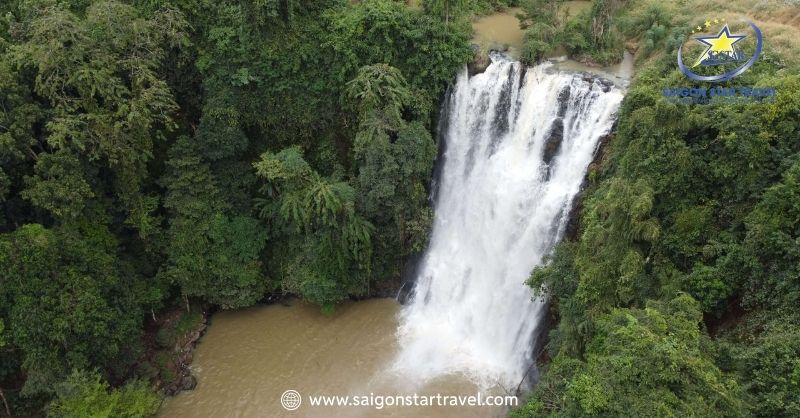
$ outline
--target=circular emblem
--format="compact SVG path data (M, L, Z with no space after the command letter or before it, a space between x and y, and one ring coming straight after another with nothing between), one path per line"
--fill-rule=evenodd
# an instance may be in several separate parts
M289 411L293 411L299 408L301 404L302 400L301 396L297 391L293 390L286 390L281 396L281 404L285 409Z
M753 23L748 21L747 23L753 32L755 40L755 48L752 54L748 57L737 43L747 37L747 35L731 33L730 27L726 23L716 35L702 35L692 38L705 46L705 50L690 68L683 62L683 44L678 48L677 59L680 70L689 78L696 81L713 82L720 82L728 80L742 74L756 62L761 53L763 45L762 31ZM690 69L698 66L722 68L721 73L714 75L700 75ZM697 26L697 31L710 28L712 22L707 20L703 26ZM715 19L714 23L719 23L719 19ZM734 65L733 69L726 69Z

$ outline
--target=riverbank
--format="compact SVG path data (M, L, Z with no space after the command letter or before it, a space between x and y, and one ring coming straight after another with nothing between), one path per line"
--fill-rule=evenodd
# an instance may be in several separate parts
M142 339L144 350L144 355L134 366L137 375L145 377L149 379L156 391L165 396L171 396L181 391L194 389L197 383L196 379L190 371L194 350L198 342L205 333L211 314L207 307L196 304L182 306L175 306L158 313L153 313L146 321Z

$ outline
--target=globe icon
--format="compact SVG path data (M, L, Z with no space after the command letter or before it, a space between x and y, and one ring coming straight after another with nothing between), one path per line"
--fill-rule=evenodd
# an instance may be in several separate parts
M281 405L287 410L292 411L298 409L301 404L302 400L301 395L297 391L293 390L287 390L282 394L281 399Z

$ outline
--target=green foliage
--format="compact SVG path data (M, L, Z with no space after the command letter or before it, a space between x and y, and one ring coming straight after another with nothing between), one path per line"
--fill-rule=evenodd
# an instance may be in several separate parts
M645 57L660 49L664 49L668 53L672 53L684 42L689 31L685 26L679 23L675 24L676 19L661 2L647 2L640 6L632 9L618 18L616 26L620 33L629 38L643 36L642 43L642 52L641 56ZM686 19L683 17L679 17L678 21Z
M692 269L690 273L685 276L682 282L682 286L700 302L704 311L717 311L721 308L724 301L731 296L733 289L733 284L723 276L719 269L698 263Z
M52 390L52 385L70 369L99 366L110 369L121 367L125 352L135 348L141 324L144 295L134 278L120 278L120 265L115 261L116 241L104 226L84 224L78 228L46 229L40 225L32 224L24 226L0 239L0 267L0 301L5 301L0 311L8 320L10 342L21 350L27 377L23 392L32 394Z
M531 274L527 284L532 287L537 295L542 295L546 293L559 299L564 298L568 298L576 292L579 281L579 273L575 267L575 258L577 250L577 246L574 242L565 241L556 246L552 254L544 260L542 265L535 268Z
M518 0L462 0L462 4L456 11L456 15L460 12L469 15L470 13L474 16L481 16L488 15L495 12L504 11L511 7L519 7L521 2Z
M413 103L413 97L403 75L395 68L385 65L362 67L357 77L348 84L348 97L355 102L360 116L359 130L355 137L354 159L358 164L357 190L359 197L357 207L377 229L379 250L375 254L392 254L403 256L422 249L426 241L431 218L430 210L426 210L427 196L425 185L433 168L436 151L432 137L420 121L408 121L403 118L403 110ZM373 263L378 277L396 275L400 272L397 258L376 257Z
M372 283L397 279L403 258L424 248L432 218L427 188L437 148L431 134L438 99L455 74L471 57L469 15L519 3L499 0L429 0L419 11L393 0L260 0L255 2L194 0L156 1L11 1L0 3L0 347L0 382L25 383L10 401L26 410L56 393L48 412L54 416L151 416L157 399L144 383L124 384L141 353L139 341L144 315L178 294L227 308L249 306L271 291L294 293L332 313L337 302L370 292ZM554 360L521 415L798 415L798 320L788 313L799 301L800 76L770 51L736 82L779 90L774 102L688 106L665 101L659 89L687 82L657 51L673 52L687 35L687 22L664 3L600 0L578 16L560 16L561 1L532 0L521 2L526 27L524 60L532 63L559 46L574 56L605 64L620 59L622 37L640 42L641 57L654 56L652 64L639 69L620 112L619 132L585 196L578 240L559 245L546 264L532 273L530 285L550 295L560 320L547 346ZM166 354L155 358L165 383L178 379ZM156 337L160 344L172 345L184 323ZM743 393L710 362L713 352L720 367L738 377ZM706 339L706 326L718 340ZM121 385L112 390L104 379Z
M719 361L729 369L739 374L743 387L751 397L753 416L770 417L780 416L791 417L800 416L800 400L797 396L800 391L800 329L797 314L778 314L771 318L754 317L746 319L740 328L726 332L720 340Z
M575 259L578 248L577 244L567 241L558 244L551 255L546 258L541 266L534 269L527 283L532 288L537 296L549 295L556 304L561 316L558 327L550 331L547 348L550 354L554 356L561 353L577 356L583 351L583 345L588 335L592 330L590 321L587 317L586 306L575 294L580 282L580 274L575 265Z
M687 295L680 295L667 302L648 302L646 309L615 309L597 319L596 335L588 343L584 362L561 354L555 358L526 406L512 413L512 417L561 416L598 416L617 417L640 416L680 416L721 417L745 415L745 407L735 381L721 373L703 347L707 344L698 326L702 316L697 302Z
M165 279L180 286L183 294L187 296L198 296L227 308L249 306L261 298L267 287L267 282L262 276L260 257L266 243L266 232L253 217L226 215L228 206L219 201L221 194L209 167L193 151L187 138L183 137L178 140L171 150L167 175L162 182L168 186L164 206L174 211L169 230L169 246L167 263L161 274Z
M556 47L556 39L557 29L547 23L537 22L528 28L524 34L523 47L520 56L522 61L529 64L535 63L543 58L546 53L552 50Z
M404 125L399 131L396 138L393 142L387 133L382 133L368 145L359 159L361 163L357 180L358 200L358 208L378 229L377 245L381 245L379 254L389 253L403 256L422 249L426 243L432 216L427 207L427 192L425 186L432 170L436 152L435 145L428 131L420 124L416 122ZM376 257L373 264L382 273L388 275L398 275L399 265L391 259Z
M564 30L559 33L559 41L566 49L570 54L575 55L581 54L583 52L591 49L588 33L587 25L588 23L587 14L579 14L576 18L571 19L567 22Z
M179 13L167 8L148 19L140 18L133 7L112 1L103 1L88 6L83 17L61 7L35 6L25 12L29 18L20 24L19 33L24 33L20 43L10 50L8 55L20 69L36 71L34 92L48 103L52 116L45 125L47 135L40 140L40 146L63 151L58 162L46 160L37 162L37 176L31 178L29 198L36 204L45 206L56 214L71 214L90 193L74 158L66 155L80 155L89 160L99 162L114 173L114 189L127 213L127 222L146 237L156 226L151 213L155 208L155 198L142 193L148 162L152 157L153 139L161 136L163 130L172 126L170 115L177 108L167 85L157 74L168 48L186 45L185 22ZM36 187L41 180L47 183Z
M399 70L386 64L374 64L360 68L356 77L347 83L346 93L349 99L357 104L359 116L359 134L356 138L355 151L357 155L362 154L365 147L378 135L387 131L396 131L403 123L402 110L411 100L411 94L408 84Z
M94 197L91 187L85 180L83 165L77 156L65 150L60 150L54 153L42 155L36 162L34 166L34 175L26 178L27 189L22 192L22 197L29 200L36 206L48 210L57 218L77 218L82 214L87 201Z
M428 15L415 13L400 3L386 0L365 0L357 7L341 9L327 15L330 22L331 38L323 46L334 48L335 60L343 64L342 71L337 73L342 81L352 80L358 69L364 65L382 63L395 67L406 77L412 89L424 91L429 100L435 100L458 69L472 58L472 52L469 46L469 29L460 25L447 26L442 22Z
M667 415L722 416L731 415L794 416L796 403L790 394L794 390L797 320L790 312L800 300L798 276L798 174L800 102L796 99L800 83L796 69L782 71L776 64L761 62L736 80L743 85L772 86L782 92L770 102L714 102L697 105L679 104L662 97L661 89L687 82L670 57L653 60L639 69L620 110L618 131L583 201L579 232L574 241L560 244L545 264L533 272L529 284L550 294L560 323L550 334L548 349L553 360L529 404L519 411L520 416L629 415ZM619 20L619 28L628 35L638 33L655 45L667 44L680 37L681 27L657 5L649 13ZM693 299L693 309L658 309L679 293L683 306ZM653 336L662 333L680 340L670 341L673 352L662 351ZM712 365L712 358L723 371L738 379L740 390ZM661 317L645 315L650 309L656 309ZM693 318L674 329L679 318ZM706 339L706 328L716 340ZM662 320L668 328L655 327ZM625 375L636 370L640 375Z
M103 381L100 375L95 372L87 372L75 370L65 380L56 386L56 399L48 405L47 415L52 417L67 418L147 418L155 415L160 404L160 398L142 381L132 381L118 389L110 389L107 383Z
M181 311L178 321L165 323L157 332L155 336L156 342L160 347L167 348L172 348L180 338L196 328L203 318L200 307L193 307L190 312Z
M465 0L422 0L423 9L428 13L437 16L439 16L444 20L445 24L449 24L452 19L461 15L468 10L466 7L468 2Z
M391 0L265 0L253 2L196 0L156 1L11 1L0 3L0 268L0 315L5 346L0 352L0 382L25 388L11 396L11 410L37 410L71 369L96 370L108 381L121 384L139 371L149 378L153 372L130 366L147 363L138 341L145 313L168 304L209 303L228 309L253 305L268 292L295 293L332 312L335 303L351 296L369 294L371 283L398 279L404 257L424 247L432 217L427 190L436 149L430 132L439 98L456 73L472 56L469 25L463 17L484 7L502 7L503 1L444 2L424 12ZM64 400L54 414L94 414L97 406ZM118 396L102 384L91 389L98 399ZM165 345L175 336L165 331L156 339ZM162 382L170 381L172 369L162 366ZM72 378L88 388L97 378Z
M561 33L566 33L564 29L566 17L558 15L562 0L528 0L522 2L523 12L518 15L522 27L526 29L523 40L523 46L519 59L528 64L533 64L542 59L546 53L556 49L560 44Z
M158 376L166 385L170 385L174 383L181 377L175 371L174 358L172 353L166 350L157 352L155 359L156 367Z
M530 64L541 60L547 53L551 53L562 47L572 56L604 65L617 62L622 58L621 42L612 24L623 2L618 0L593 0L591 8L573 16L569 16L568 9L563 8L563 0L528 0L522 2L523 13L518 15L525 32L521 60Z
M199 42L203 51L197 65L204 78L205 99L192 151L208 168L203 177L216 186L202 201L224 202L223 212L249 215L257 185L251 171L225 169L255 155L296 146L302 147L310 183L269 177L261 200L255 201L272 238L267 254L267 272L284 291L298 292L316 301L339 301L351 294L364 294L370 281L395 278L403 256L423 245L431 215L424 197L433 158L433 142L424 126L430 123L431 110L454 73L473 55L468 45L468 27L459 23L448 25L431 15L418 13L395 1L369 0L351 6L337 2L295 13L290 25L275 27L250 18L247 6L227 2L208 11L215 17ZM381 187L388 186L386 195L371 188L368 178L381 162L375 148L367 158L366 146L385 133L389 134L393 149L391 158L409 164L405 179L396 168L383 173ZM403 219L373 215L364 208L402 201L401 192L414 200L398 210ZM367 223L379 228L380 249L366 244ZM353 205L353 216L328 211L323 208ZM327 249L347 239L350 253ZM405 128L408 120L420 122L413 128ZM371 190L369 203L361 198ZM423 167L414 166L423 157ZM350 231L346 236L334 230Z
M363 294L367 289L372 253L372 225L355 212L355 191L348 183L322 177L307 164L298 148L288 148L276 154L265 152L254 166L259 177L263 179L262 193L267 197L259 200L261 217L271 221L273 230L281 247L279 254L275 254L282 286L286 290L300 295L305 299L319 305L328 305L341 301L351 294Z
M765 305L774 307L793 306L800 298L800 287L798 280L800 273L800 162L795 162L783 175L783 179L766 190L753 210L744 220L748 230L743 243L744 257L751 262L745 265L749 267L745 281L746 293L745 302L749 305Z
M589 200L584 217L587 226L582 235L575 263L579 270L581 279L577 292L579 298L592 305L598 304L604 306L618 302L628 303L638 294L642 294L646 281L643 280L644 266L648 244L658 239L660 228L657 221L651 217L654 196L652 189L643 178L633 182L619 178L614 178L599 187L596 195Z
M670 25L672 18L663 4L659 2L652 1L646 3L642 6L631 10L620 17L617 26L621 33L628 37L634 37L639 35L654 27L664 27Z
M624 3L624 0L593 0L591 10L589 15L591 19L590 27L591 43L596 49L607 49L615 46L618 41L612 28L612 23L617 12Z

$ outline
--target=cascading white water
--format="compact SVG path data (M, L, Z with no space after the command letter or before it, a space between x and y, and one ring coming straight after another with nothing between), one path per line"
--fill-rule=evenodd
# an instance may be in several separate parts
M544 312L544 302L532 299L532 291L524 283L535 266L539 264L560 237L567 223L573 198L577 194L600 138L609 132L622 96L621 91L579 75L553 72L547 63L530 69L496 54L486 71L470 78L464 68L446 103L447 122L442 133L446 148L436 198L434 223L430 245L421 263L412 299L402 311L399 330L400 350L392 370L418 381L453 373L463 373L485 386L499 383L507 387L519 384L530 364L537 330Z

